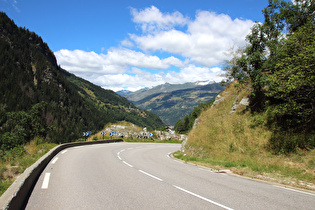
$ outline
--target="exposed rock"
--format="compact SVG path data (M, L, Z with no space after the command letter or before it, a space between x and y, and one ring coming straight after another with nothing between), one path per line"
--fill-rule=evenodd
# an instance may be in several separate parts
M237 104L238 98L237 96L233 104L233 105L229 114L233 114L232 113L236 112L237 109L240 105L247 106L245 107L249 106L249 98L245 97L247 98L242 98L242 100L238 103Z
M249 106L249 98L244 98L240 101L239 105L240 103L240 105Z

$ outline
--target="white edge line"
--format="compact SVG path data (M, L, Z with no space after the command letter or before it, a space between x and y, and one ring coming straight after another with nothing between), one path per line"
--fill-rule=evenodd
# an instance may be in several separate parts
M185 164L183 162L173 159L173 160L178 163Z
M140 172L155 179L160 181L164 181L163 180L146 172L141 170L138 171Z
M49 181L50 177L50 173L45 173L44 179L42 185L42 187L40 188L44 189L48 189Z
M124 161L122 162L130 167L134 167L132 165Z
M64 150L60 153L62 154L66 153L68 150Z
M310 193L306 192L293 189L280 186L274 185L273 186L278 188L287 190L296 192L305 194L313 196L315 196L315 194Z
M180 190L192 195L208 202L216 205L221 207L225 209L232 210L234 209L230 208L218 203L206 198L194 193L189 191L177 186L173 185L174 187Z
M51 164L55 164L59 158L57 157L56 157L52 160Z

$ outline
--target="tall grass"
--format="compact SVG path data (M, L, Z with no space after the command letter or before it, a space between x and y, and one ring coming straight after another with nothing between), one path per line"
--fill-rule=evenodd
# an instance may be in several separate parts
M212 107L202 113L199 118L199 125L192 130L188 135L188 140L184 147L183 153L174 154L186 161L193 161L216 169L223 168L229 168L236 173L243 174L260 178L273 177L281 178L281 182L291 179L290 184L301 183L300 181L291 181L298 179L315 185L315 150L307 151L300 151L296 154L284 155L275 155L270 151L268 146L272 133L265 125L268 117L264 114L252 114L243 106L239 106L236 112L230 113L234 101L238 103L242 98L247 96L247 91L244 89L241 91L235 88L233 83L223 92L219 94L225 99L215 106ZM306 184L302 186L307 187Z
M0 187L0 197L4 193L7 188L11 185L17 176L24 172L24 170L36 162L39 158L45 154L51 149L57 145L55 144L47 143L43 143L43 140L35 136L35 139L23 146L16 147L7 152L0 157L0 180L1 178Z

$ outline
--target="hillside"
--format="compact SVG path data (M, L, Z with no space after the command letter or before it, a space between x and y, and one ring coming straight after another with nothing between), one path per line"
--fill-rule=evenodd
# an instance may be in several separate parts
M148 89L148 88L127 94L125 97L133 102L138 108L147 110L156 114L165 122L170 125L175 125L179 118L183 119L185 115L191 113L194 107L201 103L205 103L210 101L214 99L218 93L222 91L223 87L216 83L201 85L198 83L172 84L167 83Z
M129 102L126 98L122 97L113 91L104 89L72 74L62 69L61 68L61 72L65 75L67 79L75 88L79 95L96 106L99 109L106 112L106 114L112 118L114 122L121 121L126 121L132 123L141 127L147 127L147 129L151 130L164 127L165 125L161 119L155 114L145 110L138 109L133 103Z
M297 186L309 189L315 190L315 175L314 171L315 155L315 149L309 151L303 150L295 154L288 156L275 154L271 149L271 140L272 132L266 126L267 118L266 114L252 114L248 108L240 103L244 99L248 98L249 93L247 88L240 89L235 87L233 82L223 92L218 95L214 104L212 107L202 112L198 120L197 126L192 129L188 136L188 140L183 144L181 153L177 154L178 157L188 161L204 165L217 170L228 169L234 173L259 179Z
M16 26L14 22L8 18L6 14L1 12L0 15L0 64L1 77L0 82L0 130L1 152L8 150L17 145L23 144L36 137L40 137L47 141L58 143L72 141L80 137L83 131L94 131L102 129L106 123L121 120L129 120L133 123L150 128L162 127L164 124L158 117L147 112L138 110L129 102L112 91L104 90L99 87L68 73L60 68L53 53L38 35L24 28Z

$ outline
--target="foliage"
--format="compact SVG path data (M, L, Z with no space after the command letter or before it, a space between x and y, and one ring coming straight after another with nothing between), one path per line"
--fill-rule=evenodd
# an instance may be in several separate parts
M176 123L174 127L174 130L178 133L188 133L193 127L195 120L198 118L202 111L209 107L213 104L214 100L212 100L206 103L201 103L193 109L192 113L185 116L183 120L181 119L179 119Z
M54 54L39 36L25 28L17 27L13 21L7 17L6 13L0 12L0 70L1 74L0 83L0 155L4 155L16 146L23 145L35 137L42 138L45 142L62 143L72 141L80 137L83 131L96 131L102 129L106 123L123 120L130 121L136 124L153 128L162 127L164 124L156 115L142 110L131 111L127 108L136 108L132 104L112 91L107 91L84 80L76 78L77 83L69 82L65 74L68 74L58 66Z
M7 188L11 185L15 178L23 172L27 168L37 161L41 157L51 149L56 146L56 144L44 143L39 143L40 140L36 137L34 141L31 141L24 146L18 146L11 149L6 152L5 155L0 156L0 197L4 193Z
M315 5L314 1L308 0L285 1L281 0L269 0L269 4L263 11L265 18L265 23L256 23L252 28L252 32L246 37L249 44L243 51L235 54L236 56L226 65L227 77L230 81L237 79L241 83L249 83L251 87L250 100L250 107L253 112L260 112L267 111L269 118L268 125L275 132L270 142L270 148L277 152L282 151L286 153L296 151L296 148L311 148L315 147L314 141L310 140L314 134L314 105L315 91L314 93L315 70L314 66L315 50L314 36L315 16ZM284 134L298 140L286 143L280 143L282 134Z

